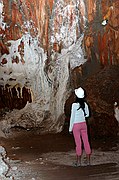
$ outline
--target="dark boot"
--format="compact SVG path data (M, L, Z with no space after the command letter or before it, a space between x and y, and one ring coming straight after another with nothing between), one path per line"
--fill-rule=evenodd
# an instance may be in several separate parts
M89 167L90 163L90 155L91 154L87 155L87 164Z
M76 167L80 167L81 165L81 156L78 156L77 154L76 158L76 162L72 164Z

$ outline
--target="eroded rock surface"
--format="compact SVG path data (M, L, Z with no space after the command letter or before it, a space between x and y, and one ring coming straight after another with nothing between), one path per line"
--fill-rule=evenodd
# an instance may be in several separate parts
M47 0L38 1L34 0L30 1L13 1L1 0L0 3L0 70L0 108L8 107L11 111L7 113L1 120L1 131L7 132L11 128L15 126L26 128L38 127L47 132L61 132L65 120L64 115L64 110L65 102L71 94L72 90L81 84L80 80L78 75L82 78L83 66L87 61L91 63L95 73L95 67L97 63L104 65L119 65L118 32L118 0L110 1L98 1L91 0L87 1L81 0L64 1L60 0L55 1L53 0ZM78 81L73 84L71 72L76 68L80 69L78 74L75 74ZM87 65L87 70L85 73L92 70ZM100 110L101 102L100 100L97 106ZM93 89L97 88L96 83ZM19 111L15 109L21 109Z
M6 156L6 151L4 147L0 146L0 179L3 180L13 180L13 177L11 176L7 177L8 172L10 168L8 164L5 162L7 161Z
M119 75L119 67L117 66L108 66L104 68L103 67L97 75L94 75L87 79L85 83L86 83L85 87L87 90L87 96L91 109L91 114L92 118L90 118L91 122L91 132L95 134L93 135L96 137L101 137L116 136L119 131L118 119L116 118L115 117L115 112L114 103L117 102L118 102L119 105L119 90L118 92L119 86L119 82L117 82L117 79Z

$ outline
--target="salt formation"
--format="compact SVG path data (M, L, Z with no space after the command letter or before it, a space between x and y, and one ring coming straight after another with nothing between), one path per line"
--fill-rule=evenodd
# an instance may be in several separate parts
M6 23L2 20L4 20L3 12L3 8L4 6L2 0L0 3L0 28L4 30L5 30Z
M69 65L70 65L72 69L73 67L78 66L85 62L83 58L83 52L81 48L80 48L82 41L82 36L72 48L70 51L66 51L65 54L58 55L57 61L55 67L56 68L52 70L52 76L50 72L50 77L52 81L52 86L48 88L44 89L45 94L42 94L42 96L35 100L31 103L27 103L25 107L26 108L24 108L20 110L13 110L12 112L8 112L4 118L1 122L1 130L6 133L5 134L9 132L10 128L15 127L22 127L26 129L28 128L28 129L33 127L41 129L41 131L48 132L54 131L55 132L60 132L62 129L64 118L63 119L63 115L59 122L58 119L63 114L65 101L66 101L67 95L70 91L70 88L68 91L67 86L68 86L69 70ZM46 97L50 93L46 92L49 90L51 95L52 96ZM73 54L75 54L75 61L73 58ZM54 101L54 97L56 100L58 101Z
M5 116L0 120L1 125L0 128L6 135L12 127L22 127L26 129L35 127L39 129L44 132L59 132L62 130L63 126L65 120L64 109L65 102L71 92L70 81L70 73L72 69L85 63L87 61L84 57L85 54L83 48L82 43L84 36L84 30L86 22L86 13L84 1L77 1L65 2L61 0L58 0L53 7L52 13L50 19L50 23L49 27L51 34L48 35L50 40L50 45L53 50L53 44L56 43L58 47L61 46L61 52L58 52L56 47L55 51L54 49L49 57L41 46L39 38L40 30L35 27L33 22L27 20L23 23L21 27L24 33L20 34L22 36L15 40L9 40L6 42L8 49L8 53L3 54L0 59L1 64L0 69L0 85L2 86L3 90L7 88L11 94L11 98L13 96L11 88L12 90L13 86L16 90L17 96L19 98L23 98L23 87L29 90L31 95L32 103L27 103L23 109L19 110L15 110L15 109L11 112L7 112ZM1 16L2 25L4 21L4 16ZM3 9L3 4L1 0L1 13ZM33 29L35 36L31 33ZM48 57L50 60L49 62Z
M114 110L115 114L114 115L116 119L118 122L119 124L119 107L116 101L114 104Z
M12 175L11 177L7 177L7 174L9 170L9 166L6 164L5 160L6 156L6 152L4 147L0 146L0 179L3 180L12 180L13 179Z

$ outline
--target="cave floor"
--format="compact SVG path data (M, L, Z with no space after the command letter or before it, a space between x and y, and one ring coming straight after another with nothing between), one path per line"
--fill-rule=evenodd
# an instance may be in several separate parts
M114 139L112 138L96 140L91 140L92 151L91 162L91 166L86 166L85 163L86 161L85 152L83 152L82 159L82 167L73 167L72 165L75 160L75 149L74 143L73 136L68 134L67 132L63 132L58 134L40 135L33 131L17 130L12 130L12 135L8 138L0 138L0 144L6 148L7 155L10 159L9 163L11 168L10 169L8 175L13 175L15 180L88 180L115 180L119 179L119 138Z

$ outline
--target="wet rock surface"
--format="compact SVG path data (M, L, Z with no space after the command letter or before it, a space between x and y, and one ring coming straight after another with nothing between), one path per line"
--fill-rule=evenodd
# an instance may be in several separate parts
M92 149L91 166L86 166L86 161L85 152L83 152L82 159L82 166L77 168L72 165L75 160L75 148L74 143L73 136L68 134L66 130L61 133L57 134L53 134L41 135L37 134L36 131L27 131L21 130L17 131L13 128L11 136L7 139L1 138L0 140L0 144L4 146L10 159L10 168L9 175L13 175L15 180L62 180L67 180L65 179L72 180L76 180L80 179L82 180L86 179L95 180L103 179L110 180L115 180L119 178L119 141L118 137L114 139L114 138L101 139L99 140L90 139Z

